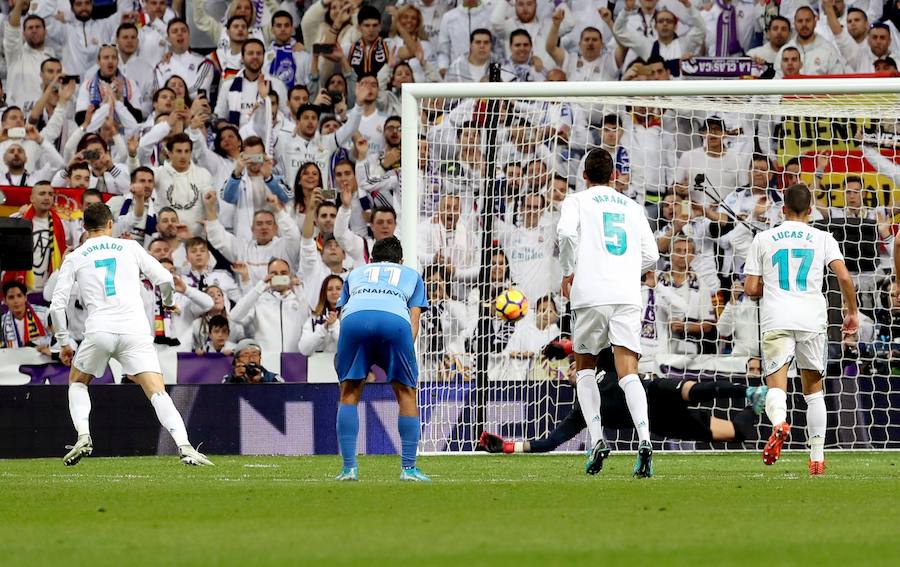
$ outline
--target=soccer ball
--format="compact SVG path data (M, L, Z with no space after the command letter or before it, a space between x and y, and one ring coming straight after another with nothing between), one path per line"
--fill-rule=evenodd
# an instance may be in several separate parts
M510 288L501 293L495 300L495 310L498 317L510 321L515 321L521 318L527 314L529 305L526 297L522 291L514 288Z

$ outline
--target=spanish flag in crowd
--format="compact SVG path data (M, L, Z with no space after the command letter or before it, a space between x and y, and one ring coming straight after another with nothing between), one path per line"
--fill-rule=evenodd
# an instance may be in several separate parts
M55 209L50 209L50 224L53 234L51 239L50 258L47 276L48 275L59 269L62 263L64 254L66 250L66 235L62 220ZM3 282L15 280L24 283L30 291L34 289L34 276L32 270L26 271L7 271L3 273ZM30 204L21 217L27 220L33 220L35 213L33 206Z

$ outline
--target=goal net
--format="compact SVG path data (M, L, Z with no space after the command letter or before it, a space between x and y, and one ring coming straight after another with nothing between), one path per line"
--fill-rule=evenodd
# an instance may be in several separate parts
M432 305L423 315L418 343L423 431L420 450L427 452L472 451L482 430L519 440L545 437L574 407L571 365L558 341L570 337L572 323L566 303L558 294L561 275L555 236L560 205L567 193L583 189L581 158L594 147L607 148L614 160L613 187L644 206L660 250L656 288L643 287L642 376L761 386L757 305L743 294L743 266L754 233L781 223L782 189L799 181L808 184L816 197L811 224L832 233L840 243L858 290L861 318L860 335L845 340L841 334L841 298L835 278L827 278L828 332L826 403L829 412L827 448L900 449L900 297L891 286L891 259L900 173L900 79L818 79L779 81L405 85L403 100L403 209L400 218L406 261L422 271ZM654 442L668 449L760 449L772 429L764 415L754 416L748 399L738 396L700 403L716 418L751 423L731 442L685 441L654 436ZM619 449L636 448L636 434L616 414L618 387L603 392L605 435ZM795 428L788 448L805 448L805 405L796 370L792 368L788 417ZM528 315L514 322L496 316L493 299L511 287L523 291L529 302ZM586 432L581 432L557 450L585 450ZM649 403L670 403L660 394Z

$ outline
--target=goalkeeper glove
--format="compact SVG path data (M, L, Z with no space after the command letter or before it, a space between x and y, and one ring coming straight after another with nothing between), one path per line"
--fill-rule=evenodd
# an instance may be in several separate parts
M510 441L505 441L502 437L485 431L481 435L479 441L480 446L486 451L490 453L505 453L509 454L514 452L515 443Z

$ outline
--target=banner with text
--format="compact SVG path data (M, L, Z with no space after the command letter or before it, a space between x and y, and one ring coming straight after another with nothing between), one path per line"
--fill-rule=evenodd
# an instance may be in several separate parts
M757 64L750 57L696 57L680 61L680 77L690 79L709 79L713 78L726 79L736 79L748 77L757 77L765 70L766 66Z

